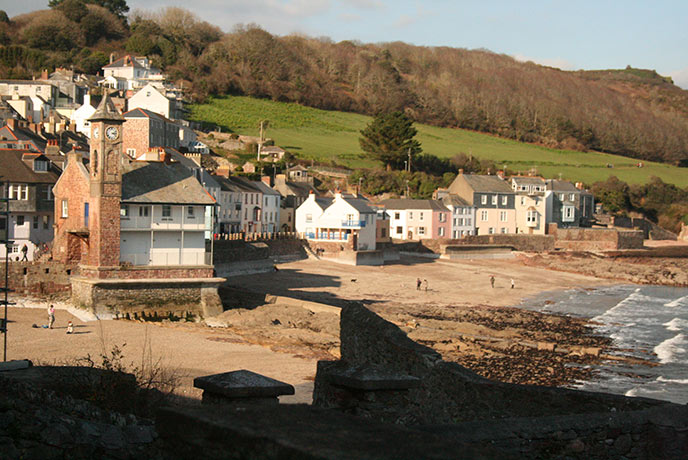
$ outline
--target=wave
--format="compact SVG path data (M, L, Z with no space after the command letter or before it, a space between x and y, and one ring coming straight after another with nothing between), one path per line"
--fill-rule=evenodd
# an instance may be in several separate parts
M665 326L667 330L672 331L680 331L688 329L688 320L680 318L674 318L668 322L664 323L663 326Z
M684 334L678 334L670 339L664 341L658 345L653 350L662 364L681 362L681 361L677 359L677 355L684 353L687 351L685 347L688 343Z
M688 384L688 379L675 379L665 378L661 376L660 376L655 380L658 382L669 383L684 384Z
M677 307L685 305L688 305L688 296L684 296L682 297L674 300L670 302L664 304L665 307Z

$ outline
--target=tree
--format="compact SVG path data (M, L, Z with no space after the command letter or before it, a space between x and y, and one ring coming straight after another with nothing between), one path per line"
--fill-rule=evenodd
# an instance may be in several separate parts
M126 0L84 0L84 3L97 5L105 8L117 16L121 19L123 19L125 14L129 11L129 7L126 2ZM54 9L59 7L67 0L50 0L48 4L49 7Z
M410 154L412 158L422 151L419 142L413 138L417 134L417 130L413 127L413 122L402 112L397 111L378 115L373 120L361 133L359 140L362 150L376 160L381 162L389 168L402 169Z
M59 8L68 19L77 23L79 23L84 16L89 12L85 4L82 0L63 0L59 6Z

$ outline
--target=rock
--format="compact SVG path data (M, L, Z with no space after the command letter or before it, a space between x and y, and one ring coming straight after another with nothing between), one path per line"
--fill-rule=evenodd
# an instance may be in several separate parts
M64 447L65 445L73 442L73 436L65 426L59 423L51 423L40 434L42 441L51 446Z
M568 449L569 450L576 453L580 453L586 450L586 446L584 442L579 439L575 439L569 443L567 447Z
M130 443L137 444L144 444L152 442L154 438L153 433L153 429L147 426L131 425L123 428L123 433L125 437Z
M105 448L109 450L113 450L122 449L125 445L125 439L121 429L115 426L109 426L102 435L100 439L100 445Z
M631 448L632 444L632 439L629 434L625 434L618 437L614 443L614 447L619 453L623 454L627 452Z
M556 347L556 343L544 342L538 342L537 345L537 349L543 351L545 351L554 352Z

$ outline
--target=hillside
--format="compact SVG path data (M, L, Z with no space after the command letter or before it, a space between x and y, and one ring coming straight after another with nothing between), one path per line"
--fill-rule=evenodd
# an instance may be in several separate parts
M266 135L274 139L276 143L302 158L315 160L326 163L331 161L351 167L374 167L376 163L363 157L358 143L359 133L370 121L370 117L349 113L316 109L296 104L244 97L229 96L222 98L211 98L206 103L191 105L191 119L220 126L222 130L257 136L260 121L266 119L271 123ZM613 175L630 184L648 183L651 176L660 177L663 181L682 187L688 186L688 176L684 169L660 163L644 162L644 168L638 168L636 160L620 156L596 152L583 152L553 149L461 129L442 128L416 123L423 152L446 158L462 153L494 161L499 167L505 165L509 171L527 171L534 168L546 177L556 177L560 174L566 179L592 184Z
M46 67L69 66L92 72L105 62L110 52L147 54L174 79L182 81L195 101L218 95L247 95L324 109L369 115L401 109L418 122L441 127L462 128L563 150L593 150L666 163L688 164L688 94L651 70L630 69L590 72L566 72L483 50L414 46L403 43L363 44L349 41L337 42L300 36L277 37L255 26L239 27L229 34L197 18L191 12L176 8L130 16L127 23L111 11L95 5L79 6L79 0L64 1L63 6L0 21L0 77L27 78Z

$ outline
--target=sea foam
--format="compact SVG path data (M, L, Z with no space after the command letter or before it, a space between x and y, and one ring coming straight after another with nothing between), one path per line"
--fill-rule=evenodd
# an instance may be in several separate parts
M688 329L688 320L680 318L673 318L672 320L663 324L667 330L672 331L682 331Z
M688 305L688 296L684 296L682 297L674 300L670 302L664 304L665 307L676 307Z
M654 351L660 362L664 364L681 362L678 355L685 353L686 349L685 347L688 343L684 334L678 334L670 339L665 340L655 347Z

